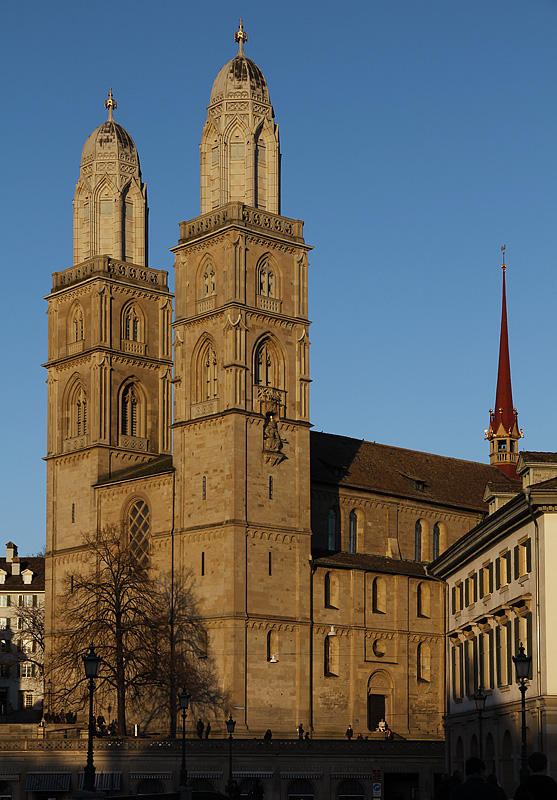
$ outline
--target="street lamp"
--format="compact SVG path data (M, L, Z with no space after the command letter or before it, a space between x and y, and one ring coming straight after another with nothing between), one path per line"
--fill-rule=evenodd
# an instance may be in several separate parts
M94 650L93 643L91 643L90 651L83 659L86 677L89 679L89 714L87 763L84 770L84 790L90 792L95 792L95 767L93 761L93 745L94 727L93 706L94 680L97 676L100 659L96 654Z
M522 697L521 710L522 715L521 734L521 753L520 782L523 783L529 775L527 763L526 734L526 715L525 696L527 688L526 682L530 675L531 657L526 656L524 646L520 643L518 655L513 657L513 661L515 665L516 677Z
M226 725L229 736L229 778L226 790L228 794L232 797L234 793L234 787L232 767L232 745L233 735L236 723L233 719L231 712L229 718L230 719L226 720Z
M479 757L483 762L483 747L482 724L482 714L485 707L486 697L483 692L481 685L474 696L475 705L478 712L479 730Z
M185 739L186 729L186 716L191 696L184 687L182 691L178 695L179 705L182 712L182 760L179 779L180 781L180 787L186 787L188 778L186 766L186 743Z

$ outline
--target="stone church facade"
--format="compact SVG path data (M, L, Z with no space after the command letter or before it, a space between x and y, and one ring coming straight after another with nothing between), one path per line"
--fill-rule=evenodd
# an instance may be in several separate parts
M192 571L212 657L237 718L236 735L253 738L271 727L276 735L293 736L300 722L317 737L342 736L349 723L366 737L384 715L395 733L407 738L440 738L444 698L444 584L426 575L426 564L481 521L487 510L483 493L488 482L512 481L494 467L311 431L309 393L308 247L303 236L303 222L280 213L280 137L262 70L244 55L245 32L239 27L237 55L221 69L214 81L201 141L201 215L180 225L175 253L175 314L165 271L152 268L147 263L147 195L133 138L112 118L116 104L110 92L107 120L85 142L74 200L74 265L55 274L49 296L46 597L47 631L54 636L59 628L59 589L66 574L79 569L83 553L82 534L109 524L125 525L138 554L156 570Z

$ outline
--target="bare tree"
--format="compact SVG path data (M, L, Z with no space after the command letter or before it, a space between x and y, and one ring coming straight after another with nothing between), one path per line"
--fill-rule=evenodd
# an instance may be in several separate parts
M207 633L199 616L191 571L184 575L176 573L165 577L159 582L153 595L149 613L150 631L144 642L153 668L148 680L152 689L151 706L153 714L163 713L165 718L169 720L170 736L176 736L177 714L177 694L184 687L191 696L192 706L199 710L214 712L225 709L226 697L220 688L213 661L209 653Z
M87 694L82 660L92 641L101 661L95 692L102 702L116 695L118 730L125 735L128 709L141 709L143 721L152 721L162 716L170 722L170 733L176 735L177 691L186 685L193 701L199 707L221 707L223 701L211 662L207 656L206 635L197 613L191 575L156 578L145 566L146 559L138 557L137 549L130 545L126 530L122 527L108 526L97 533L85 535L86 556L79 573L68 575L63 594L58 600L62 609L63 630L56 635L53 645L52 664L58 697L63 696L67 705L83 706Z
M145 684L151 665L147 662L144 641L149 629L146 612L150 605L153 586L146 570L138 561L137 555L130 546L125 531L120 527L108 526L96 533L85 535L86 555L82 571L67 576L64 592L60 600L64 630L55 637L52 667L56 674L57 694L64 694L67 702L83 703L85 678L82 661L92 641L101 660L101 667L96 684L97 695L116 694L118 728L125 735L127 705L138 699Z

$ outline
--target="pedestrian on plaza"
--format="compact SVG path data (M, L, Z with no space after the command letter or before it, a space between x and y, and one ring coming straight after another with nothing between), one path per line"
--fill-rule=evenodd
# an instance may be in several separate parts
M211 730L211 727L210 722L208 722L205 729L205 738L206 740L209 738Z
M525 781L516 790L514 796L515 800L529 800L533 798L536 800L557 800L557 782L552 778L546 774L548 762L547 757L544 753L538 752L532 752L528 758L528 763L531 773Z
M297 729L298 734L298 738L299 740L303 740L304 732L303 724L301 723L300 723Z
M486 777L486 783L493 785L497 788L500 800L508 800L507 796L504 790L500 785L496 776L495 773L489 773Z
M196 728L198 737L200 739L204 738L203 737L204 728L205 728L203 721L199 717Z
M466 777L465 782L455 787L449 795L449 800L499 800L499 796L498 787L492 785L486 782L485 777L486 771L484 762L477 757L470 757L465 763L465 773Z
M349 724L347 729L345 733L346 736L349 741L352 739L354 731L353 730L351 724Z
M272 739L272 733L271 729L267 729L264 735L264 741L270 742Z

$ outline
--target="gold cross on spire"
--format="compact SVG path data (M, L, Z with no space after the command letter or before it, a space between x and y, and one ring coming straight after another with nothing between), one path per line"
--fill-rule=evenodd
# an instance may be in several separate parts
M234 40L239 43L239 55L243 55L243 45L247 40L247 34L243 28L242 19L240 19L239 28L235 35Z
M502 268L504 272L506 270L505 257L506 246L505 244L501 247L501 251L503 255L502 258L503 261Z
M117 104L113 96L112 91L112 87L109 90L109 96L108 100L105 100L105 108L109 110L109 114L108 119L111 120L113 119L113 110L117 108Z

